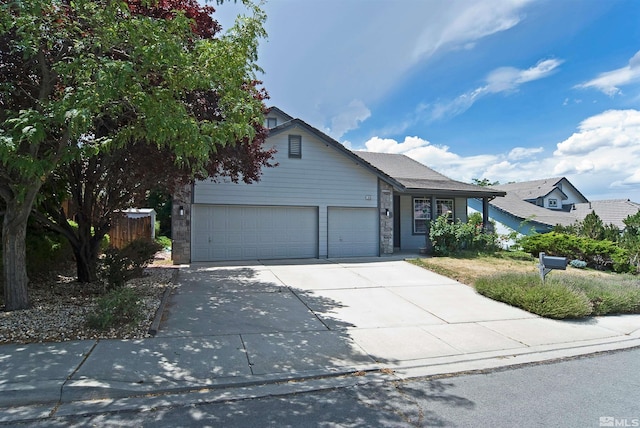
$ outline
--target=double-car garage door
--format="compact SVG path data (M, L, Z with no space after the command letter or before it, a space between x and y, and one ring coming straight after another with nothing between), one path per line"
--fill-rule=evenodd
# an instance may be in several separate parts
M207 205L194 205L192 215L192 261L215 261L302 258L314 258L319 256L319 242L319 224L318 207L271 206ZM378 256L378 227L377 210L373 208L341 208L329 207L327 211L327 238L325 243L329 257L370 256Z

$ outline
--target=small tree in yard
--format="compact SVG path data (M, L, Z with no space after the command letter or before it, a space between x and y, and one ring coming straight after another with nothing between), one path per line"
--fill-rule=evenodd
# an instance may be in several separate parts
M95 208L97 191L90 179L84 181L78 174L92 177L94 172L117 189L116 175L129 173L116 168L119 162L139 155L146 148L172 161L183 177L194 177L248 162L259 166L267 163L271 155L260 148L265 95L257 87L255 81L257 42L265 34L262 26L265 18L260 8L248 4L254 15L239 21L232 30L220 38L213 38L219 27L208 15L214 10L199 5L196 0L127 1L91 0L31 0L0 2L0 196L5 204L2 232L5 310L15 310L29 307L25 258L25 237L27 221L44 185L55 204L68 194L72 194L79 206ZM97 237L88 244L93 247L106 225L98 224L91 233L94 214L78 209L78 232L86 245L87 235ZM43 215L53 222L57 219L49 209L44 209ZM58 230L70 237L64 222L58 222ZM98 173L93 168L108 165Z
M640 272L640 211L633 216L629 216L623 221L626 227L620 240L622 242L619 244L629 252L630 263L636 267L636 272Z

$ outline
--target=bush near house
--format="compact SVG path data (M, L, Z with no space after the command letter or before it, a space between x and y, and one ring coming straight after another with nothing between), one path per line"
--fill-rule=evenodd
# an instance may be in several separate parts
M480 213L475 213L470 216L468 220L465 224L459 220L455 222L451 222L446 214L437 218L430 226L429 237L433 246L433 251L435 255L448 255L465 250L493 251L498 248L498 238L497 234L483 231L482 224L482 217Z
M635 268L630 262L629 252L615 243L607 240L597 240L590 238L554 232L524 236L519 242L522 249L537 257L541 251L548 255L566 257L572 260L581 260L587 263L587 266L600 270L611 270L619 273L634 272Z
M155 254L163 248L162 244L152 240L146 239L138 239L133 241L121 249L111 248L106 251L103 263L103 274L107 282L107 289L111 290L121 287L130 279L142 276L146 266L153 261Z

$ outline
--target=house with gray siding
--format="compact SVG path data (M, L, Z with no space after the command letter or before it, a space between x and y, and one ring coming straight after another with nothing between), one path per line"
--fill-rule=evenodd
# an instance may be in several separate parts
M589 214L594 212L598 215L605 225L613 224L622 231L625 227L623 220L640 211L640 205L627 199L589 201L566 177L549 178L494 186L495 189L506 191L505 197L493 200L489 204L489 218L497 223L499 232L517 231L520 235L529 235L533 233L543 233L551 231L556 225L569 226L581 221ZM480 200L469 200L469 208L476 210L482 210L482 204Z
M261 181L249 184L222 179L198 181L174 193L172 219L174 263L239 260L358 257L391 255L396 251L417 250L425 246L427 223L442 213L466 222L467 198L480 198L488 206L489 199L504 195L502 191L454 181L403 155L351 151L338 142L300 119L293 118L277 108L270 108L264 124L270 129L265 147L277 149L274 158L277 167L263 169Z

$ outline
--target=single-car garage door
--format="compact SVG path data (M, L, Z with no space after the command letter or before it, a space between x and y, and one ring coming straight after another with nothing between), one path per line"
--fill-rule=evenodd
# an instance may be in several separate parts
M310 258L318 256L318 211L316 207L237 206L230 205L194 205L192 220L192 261L212 261L293 258Z
M379 256L379 240L377 208L352 208L330 207L328 210L328 257L337 257Z

